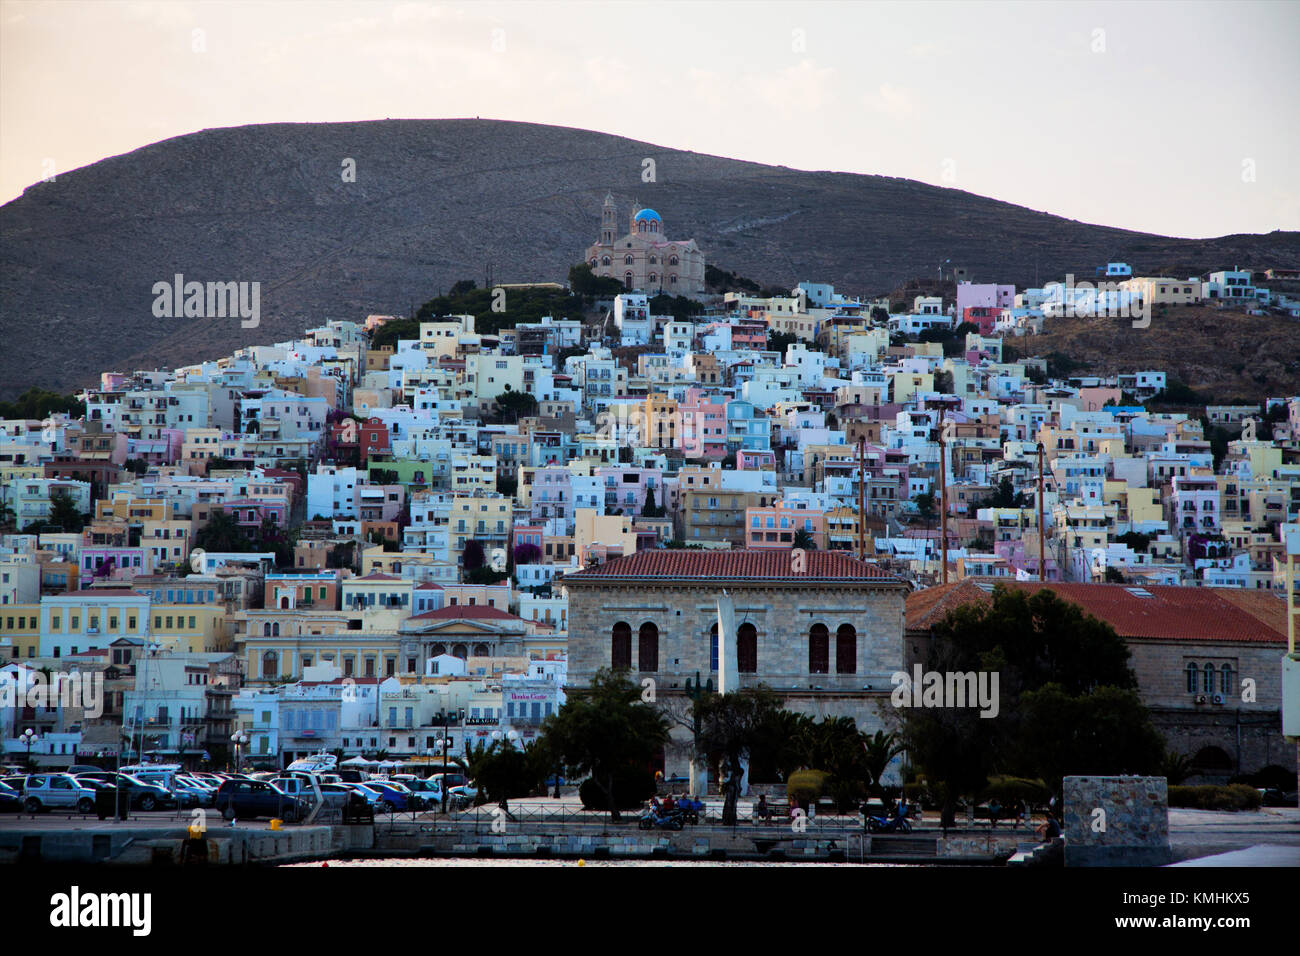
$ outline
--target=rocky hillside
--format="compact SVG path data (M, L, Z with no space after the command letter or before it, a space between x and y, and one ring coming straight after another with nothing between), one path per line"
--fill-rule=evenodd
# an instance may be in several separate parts
M562 280L597 234L601 201L611 191L626 212L633 199L661 211L670 237L696 237L710 262L766 283L789 285L805 278L830 281L849 292L875 294L909 277L935 275L944 259L965 266L976 279L1027 282L1071 272L1084 277L1110 258L1150 268L1163 264L1260 266L1300 261L1300 233L1190 241L1087 225L963 192L894 178L792 170L679 151L590 131L473 119L253 126L211 130L155 144L37 184L0 211L0 398L35 384L64 391L93 381L99 370L171 365L224 354L242 345L282 340L311 322L381 313L404 314L461 278L501 281ZM237 319L155 318L152 286L179 273L188 280L261 282L261 325L245 330ZM355 160L355 182L343 181L344 160ZM642 181L646 158L654 159L655 182Z

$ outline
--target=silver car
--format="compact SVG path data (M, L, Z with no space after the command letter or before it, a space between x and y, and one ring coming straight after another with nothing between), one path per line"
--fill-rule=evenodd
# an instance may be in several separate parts
M26 812L32 814L51 809L68 809L87 814L95 809L95 791L81 785L72 775L64 773L37 773L27 776L23 789L23 805Z

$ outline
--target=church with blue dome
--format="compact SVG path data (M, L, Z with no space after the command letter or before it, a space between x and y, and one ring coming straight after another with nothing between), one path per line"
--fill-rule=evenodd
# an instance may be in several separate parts
M587 251L586 259L596 275L617 278L629 290L648 294L697 295L705 291L705 263L703 254L694 239L672 240L666 238L662 216L656 210L633 204L626 234L618 235L618 210L612 195L606 195L602 211L600 237Z

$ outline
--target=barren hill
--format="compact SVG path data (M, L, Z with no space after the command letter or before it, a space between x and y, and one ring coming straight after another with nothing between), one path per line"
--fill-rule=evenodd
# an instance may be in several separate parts
M283 340L309 323L381 313L403 314L461 278L501 281L559 280L597 236L601 199L611 191L626 213L633 199L662 212L669 237L695 237L711 263L774 285L821 279L854 294L885 291L911 276L935 274L944 259L965 266L977 280L1030 282L1070 272L1085 277L1106 260L1123 259L1145 270L1176 263L1182 268L1300 262L1300 233L1180 240L1080 223L982 197L895 178L793 170L668 149L594 132L531 124L469 120L401 121L331 124L280 124L209 130L155 144L40 183L0 209L0 398L34 384L64 390L92 382L99 371L175 364L221 355L248 344ZM188 280L261 282L260 328L242 329L238 320L158 319L152 313L153 285L180 273ZM356 161L356 182L345 182L341 171L347 158ZM655 159L655 182L641 180L645 158Z

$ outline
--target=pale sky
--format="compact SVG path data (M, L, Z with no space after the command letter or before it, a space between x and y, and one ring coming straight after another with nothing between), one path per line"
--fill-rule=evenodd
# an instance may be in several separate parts
M587 128L677 148L799 168L889 175L953 187L1085 221L1189 238L1300 227L1300 2L947 4L740 2L567 3L269 2L103 2L0 0L0 203L46 176L202 128L258 123L476 116Z

